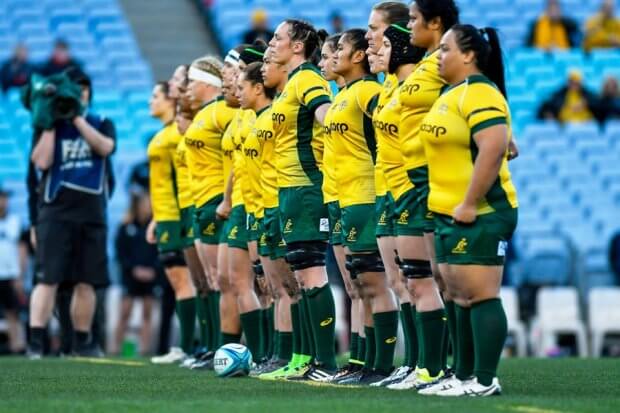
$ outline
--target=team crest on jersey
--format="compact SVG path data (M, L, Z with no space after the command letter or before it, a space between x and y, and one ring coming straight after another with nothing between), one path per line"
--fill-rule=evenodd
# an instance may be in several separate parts
M348 104L346 100L341 101L343 102L338 103L337 107L336 105L336 110L341 111L342 111L346 108Z
M196 123L196 127L200 129L203 129L204 125L204 120L198 120Z
M405 225L409 224L408 223L408 219L410 214L408 210L404 210L401 214L398 220L398 224Z
M467 253L467 249L468 243L466 238L461 238L454 248L452 249L452 253L455 254L465 254Z
M288 219L285 224L283 232L286 233L291 233L293 230L293 223L292 219Z
M214 236L216 231L216 227L215 223L211 222L213 223L209 223L206 228L205 227L202 233L204 235L210 236Z
M347 237L347 241L350 242L356 242L357 240L357 231L355 227L353 227L349 232Z
M395 97L391 99L387 106L388 109L391 109L395 107L398 103L398 99Z
M443 103L439 105L438 109L438 113L442 115L445 115L448 111L448 105L444 103Z
M164 231L161 235L159 239L159 242L163 244L168 243L170 238L169 233L168 231Z

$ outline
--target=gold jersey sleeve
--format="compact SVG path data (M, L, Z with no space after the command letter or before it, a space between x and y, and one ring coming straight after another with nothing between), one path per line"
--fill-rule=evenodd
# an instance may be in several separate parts
M329 126L329 134L333 141L333 149L337 163L335 177L339 203L341 207L365 204L374 204L376 200L375 179L376 142L374 129L372 123L372 107L373 99L381 92L381 86L372 76L352 82L338 94L331 107L331 114Z
M253 128L246 139L243 146L243 152L247 172L247 176L250 192L250 197L252 200L253 212L257 218L262 218L264 215L263 190L261 182L261 161L264 144L264 140L260 136L262 132L272 123L270 111L268 106L257 112Z
M401 115L400 126L400 134L402 151L406 170L410 170L425 166L427 162L423 145L418 135L422 121L440 94L445 84L438 72L439 54L439 49L424 58L404 82L400 90Z
M506 125L511 140L511 121L509 107L504 97L493 83L482 75L472 75L465 81L446 90L435 103L420 127L420 136L424 143L428 161L430 190L428 203L430 210L441 214L452 215L453 211L464 199L470 184L478 151L473 136L486 128L496 125ZM508 151L505 152L497 179L477 207L478 215L486 214L495 211L518 207L516 191L511 179L507 161Z
M234 154L235 149L234 136L237 132L237 130L240 126L242 119L242 111L236 108L234 116L226 130L222 138L222 142L221 144L223 156L223 177L226 186L228 183L229 177L233 170ZM240 186L235 187L233 180L231 191L231 205L234 207L243 204L243 199Z
M381 109L375 112L373 119L373 124L375 129L377 140L379 164L382 168L386 181L387 189L396 200L413 187L404 165L404 159L402 155L399 136L400 132L400 118L401 106L399 96L401 86L397 85L391 91L387 92L385 103Z
M174 156L174 163L176 172L177 184L177 194L178 204L181 209L191 207L194 203L191 184L191 175L187 163L187 149L185 145L185 140L181 137L176 148Z
M181 218L177 199L174 162L173 158L175 153L179 135L175 124L172 123L167 125L155 135L149 144L147 149L147 153L149 164L149 186L154 220L158 222L171 221L177 221Z
M275 150L275 138L273 129L272 112L271 106L265 110L265 113L261 113L260 122L258 120L255 126L257 138L261 141L262 149L260 160L260 184L262 195L262 205L264 209L271 208L277 208L279 204L278 194L277 177Z
M387 102L398 82L397 77L393 74L386 74L380 93L377 99L377 103L373 112L373 121L377 115L383 108ZM376 194L378 197L387 195L387 184L382 164L380 151L378 151L375 167L375 186Z
M255 113L251 110L242 110L241 119L237 132L233 137L235 145L235 151L233 157L233 165L234 183L233 192L241 192L243 204L245 205L246 212L253 213L255 208L254 200L252 199L246 162L243 152L244 145L247 138L253 129L256 118Z
M185 141L187 149L187 157L189 169L192 179L192 190L195 206L200 207L211 199L222 194L224 190L222 140L225 131L234 116L234 109L227 106L223 98L219 97L206 104L197 114L185 135Z
M325 204L337 201L338 199L338 194L335 179L335 173L337 165L333 147L333 139L330 133L330 125L333 114L334 104L332 103L326 114L324 121L324 142L322 166L323 178L322 188L324 201ZM338 95L334 98L338 100Z
M323 139L324 131L323 126L315 120L314 112L318 107L331 101L331 91L328 83L320 74L319 69L309 63L304 63L288 75L289 79L283 91L275 100L272 105L272 117L276 139L276 162L278 174L278 187L285 187L322 185L321 162L323 158Z

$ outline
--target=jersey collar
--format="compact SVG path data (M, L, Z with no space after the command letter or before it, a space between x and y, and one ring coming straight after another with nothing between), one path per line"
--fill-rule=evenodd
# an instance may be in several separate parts
M372 75L366 75L364 76L354 80L347 84L346 84L345 88L349 88L356 83L360 81L375 81L377 80L376 76Z
M268 105L256 112L256 117L258 118L260 115L271 107L271 104Z
M301 64L296 68L289 74L288 79L290 79L298 72L302 70L312 70L316 72L318 72L318 68L310 62L306 61Z
M485 75L481 74L475 74L471 75L462 81L456 84L448 86L443 93L447 92L458 87L463 84L485 83L497 88L497 86L489 79Z

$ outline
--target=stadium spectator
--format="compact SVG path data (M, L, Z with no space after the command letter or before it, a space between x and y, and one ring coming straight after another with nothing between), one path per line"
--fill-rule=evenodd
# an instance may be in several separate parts
M540 48L545 50L562 49L568 49L577 45L577 39L579 35L578 26L574 20L562 15L559 0L548 0L545 12L536 20L532 23L530 29L526 44L530 47Z
M150 352L152 311L154 302L154 290L159 269L156 246L146 242L146 230L151 219L152 213L149 195L143 193L132 195L129 211L125 220L118 229L115 242L116 253L119 263L122 277L123 293L120 318L116 329L113 353L118 353L125 336L134 301L138 299L142 299L142 319L140 335L140 352L143 356Z
M344 21L341 14L337 11L334 11L330 16L331 30L330 34L331 33L341 33L345 30L344 25Z
M243 38L243 42L246 44L253 44L257 40L263 40L266 44L270 41L273 36L273 32L268 27L268 17L266 11L262 9L258 9L253 12L251 20L252 20L252 28L244 33Z
M71 312L71 319L74 330L74 354L86 356L95 356L100 354L97 348L91 344L90 332L96 301L95 288L108 285L106 242L106 210L107 198L113 186L113 179L109 157L115 147L115 129L111 121L90 112L65 121L56 121L53 129L41 131L34 137L31 160L42 176L37 197L36 242L37 259L40 266L37 276L37 284L32 293L30 305L30 331L29 356L34 359L41 358L43 351L43 339L46 326L51 316L56 292L60 283L69 282L74 285ZM92 87L90 79L78 69L68 71L69 78L82 87L81 103L86 108L91 100Z
M620 231L618 231L612 238L610 243L609 254L610 267L615 276L615 284L620 286Z
M19 297L22 293L22 286L20 278L20 270L18 250L18 245L20 234L20 223L18 215L8 213L8 200L10 193L0 187L0 307L8 324L9 349L11 353L17 353L24 350L23 333L19 320L18 313L20 305L19 301Z
M41 75L48 76L65 71L70 68L81 69L81 63L71 56L69 45L65 40L59 39L55 42L51 57L37 70Z
M594 48L612 48L620 46L620 20L614 16L614 0L603 0L600 11L586 21L585 28L583 47L587 52Z
M33 66L28 60L28 51L25 45L19 44L16 47L12 56L8 60L4 62L0 70L0 79L2 90L5 93L11 88L24 86L28 81L30 76L33 71Z
M599 105L599 117L602 122L606 121L610 119L620 119L620 90L618 80L612 76L609 76L605 81L602 88Z
M595 118L599 104L598 96L584 87L582 83L582 74L576 70L572 70L569 74L567 84L554 93L550 98L542 104L538 111L538 119L556 120L562 123L573 122L584 122L592 120Z

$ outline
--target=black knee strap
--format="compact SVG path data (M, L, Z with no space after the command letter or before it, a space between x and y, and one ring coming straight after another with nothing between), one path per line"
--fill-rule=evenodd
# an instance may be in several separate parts
M351 254L352 259L351 264L354 269L356 273L356 276L360 274L372 272L384 272L385 270L384 264L379 253L378 252L374 252L369 254Z
M399 266L403 273L406 278L411 279L417 279L432 278L432 272L431 265L430 261L426 260L408 259L398 259Z
M186 263L182 251L169 251L167 252L162 252L158 254L158 258L164 268L168 268L180 266L186 266Z
M301 270L313 267L325 266L326 243L319 241L309 241L307 242L296 242L287 244L287 252L285 256L285 260L290 266L293 271Z
M346 255L345 258L345 266L349 273L352 280L356 280L358 275L357 271L353 265L353 256L351 255Z
M252 263L253 270L257 277L261 277L265 275L264 270L262 264L260 260L257 260Z

